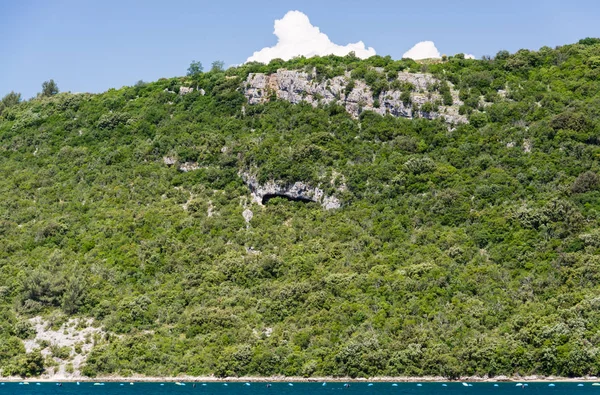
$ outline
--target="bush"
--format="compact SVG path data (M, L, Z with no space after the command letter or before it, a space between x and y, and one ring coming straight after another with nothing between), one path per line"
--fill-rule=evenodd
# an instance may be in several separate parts
M595 172L588 171L579 175L571 187L571 191L574 193L583 193L594 190L597 190L600 185L600 178Z
M488 123L488 117L486 113L478 112L473 112L469 117L469 121L471 125L477 128L484 126Z
M101 129L107 129L111 130L116 128L120 125L124 124L129 120L129 116L127 114L118 112L108 113L102 115L99 119L97 123L97 127Z
M53 343L50 347L51 354L54 358L65 359L69 358L71 351L70 347L64 346L59 346Z
M585 115L581 113L577 112L568 111L560 114L554 117L551 121L551 126L555 131L562 130L584 131L586 129L590 126Z

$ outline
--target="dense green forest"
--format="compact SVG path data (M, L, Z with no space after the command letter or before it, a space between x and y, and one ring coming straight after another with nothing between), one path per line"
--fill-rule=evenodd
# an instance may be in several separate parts
M270 375L307 376L495 375L532 374L571 376L600 375L600 39L585 39L576 44L472 60L459 54L433 63L376 56L362 61L354 56L305 58L202 72L198 67L185 76L110 90L101 94L65 94L47 85L38 97L23 102L18 94L8 94L0 104L0 364L3 374L37 374L52 361L36 350L27 354L22 341L35 335L28 319L40 315L56 326L70 317L92 318L107 334L96 338L82 373L89 375ZM394 118L365 111L356 120L337 105L291 104L280 99L249 106L240 86L250 72L274 72L278 69L314 69L323 79L349 72L378 92L392 86L398 71L430 73L458 89L469 124L449 125L440 120ZM275 197L262 206L253 202L240 172L253 171L262 181L305 182L340 198L341 208L326 211L318 204ZM164 160L198 163L195 170L184 172ZM184 96L177 93L181 86L197 88ZM248 224L241 213L247 208L254 213Z

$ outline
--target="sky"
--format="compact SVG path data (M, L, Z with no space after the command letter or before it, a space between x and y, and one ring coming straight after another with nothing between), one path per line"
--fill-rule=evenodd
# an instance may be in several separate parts
M185 75L191 60L201 61L207 70L213 60L221 60L228 66L244 63L248 60L267 60L272 56L291 57L296 50L308 55L328 51L335 53L353 50L364 58L374 53L398 59L406 54L415 56L466 53L478 58L484 55L493 55L503 49L513 52L521 48L536 49L546 45L552 47L575 42L584 37L600 37L600 0L513 0L495 1L469 0L444 0L376 2L348 0L304 0L300 1L236 0L219 1L191 0L0 0L0 97L11 91L20 92L26 100L40 92L43 80L55 79L61 91L82 92L98 92L133 84L138 80L153 81L159 78Z

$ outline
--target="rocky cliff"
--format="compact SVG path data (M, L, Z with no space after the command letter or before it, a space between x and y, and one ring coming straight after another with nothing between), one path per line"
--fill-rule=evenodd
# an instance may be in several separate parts
M250 105L269 101L272 96L295 104L306 101L314 106L321 104L336 103L344 107L356 119L362 111L369 110L382 115L390 114L397 117L414 118L421 117L429 119L442 118L450 124L467 123L466 117L459 114L458 108L463 104L459 99L457 93L450 84L450 90L453 101L453 105L442 105L442 95L434 88L441 82L432 76L427 74L399 72L397 79L403 86L412 88L404 91L397 89L384 90L374 97L372 90L365 82L359 79L352 79L350 73L328 79L321 79L317 78L316 72L308 73L301 71L280 69L276 73L269 75L261 73L251 73L246 80L244 86L244 92Z
M311 186L302 182L296 182L292 184L288 184L278 183L274 181L269 181L261 185L256 177L248 173L242 173L241 177L249 188L251 192L252 197L255 202L262 205L270 199L274 197L284 197L291 200L319 203L326 210L339 208L341 204L340 200L334 196L329 196L320 188Z

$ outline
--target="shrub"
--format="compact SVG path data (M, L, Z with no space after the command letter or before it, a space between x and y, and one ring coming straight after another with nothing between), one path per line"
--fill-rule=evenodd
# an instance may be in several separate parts
M579 175L571 187L571 191L574 193L583 193L594 190L597 190L600 185L600 177L594 172L588 171Z

